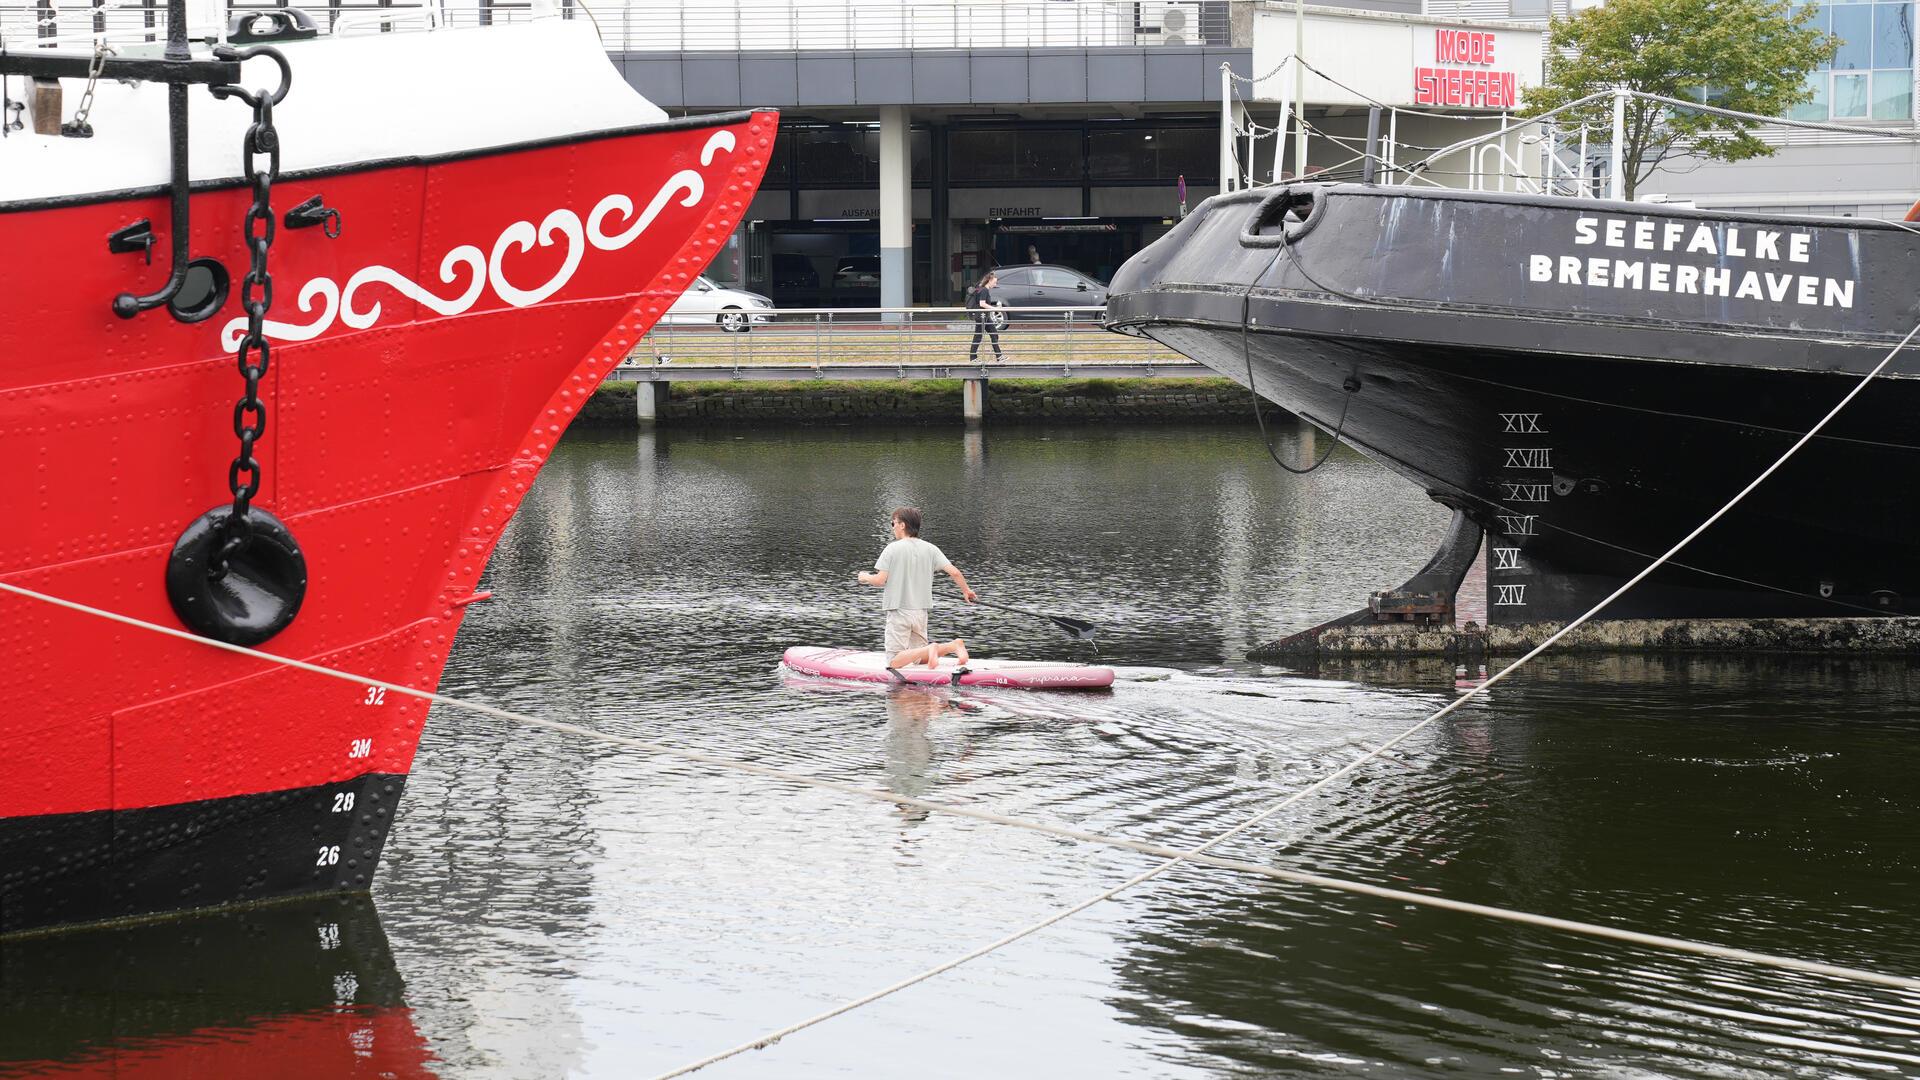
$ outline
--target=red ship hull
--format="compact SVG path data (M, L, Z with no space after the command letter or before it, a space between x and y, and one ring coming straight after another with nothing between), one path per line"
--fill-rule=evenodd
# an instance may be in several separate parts
M277 213L317 194L341 214L340 234L282 228L272 248L271 368L260 393L268 412L258 504L286 523L304 550L310 582L299 615L264 650L431 691L499 534L581 403L715 254L744 213L764 170L778 118L745 113L451 156L283 176L273 189ZM12 595L0 595L0 649L10 688L0 711L0 743L11 757L0 792L0 932L369 885L426 717L424 703L112 623ZM13 316L0 325L0 499L0 581L175 627L164 576L175 539L196 517L228 502L234 407L242 386L233 357L249 189L236 185L193 194L193 255L219 258L237 285L215 317L187 325L159 310L121 321L108 307L115 293L151 291L166 277L165 259L108 253L105 237L139 218L153 221L165 251L166 195L158 190L43 204L0 204L0 290Z

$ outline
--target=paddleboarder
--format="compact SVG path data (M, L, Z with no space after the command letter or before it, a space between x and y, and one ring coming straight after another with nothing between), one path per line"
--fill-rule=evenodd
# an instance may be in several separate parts
M951 563L937 546L919 537L923 519L918 509L904 506L893 511L889 526L894 539L882 550L873 570L858 573L859 583L884 589L885 651L888 669L899 679L897 669L914 663L936 668L942 655L954 655L962 667L970 660L963 638L945 642L930 642L927 630L934 572L943 571L953 580L968 603L976 601L977 593L969 586L962 571Z

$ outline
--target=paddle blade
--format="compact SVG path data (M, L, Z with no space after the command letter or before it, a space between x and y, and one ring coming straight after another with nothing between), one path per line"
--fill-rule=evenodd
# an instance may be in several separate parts
M1080 620L1059 616L1047 616L1053 623L1075 640L1081 640L1090 641L1094 639L1096 628L1095 624Z

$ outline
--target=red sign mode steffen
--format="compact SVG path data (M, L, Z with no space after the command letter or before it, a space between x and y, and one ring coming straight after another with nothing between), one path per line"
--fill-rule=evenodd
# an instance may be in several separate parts
M1495 63L1495 33L1441 28L1435 31L1434 66L1416 66L1414 73L1414 100L1415 104L1493 108L1511 108L1517 104L1515 72L1490 70ZM1443 65L1473 65L1464 67Z

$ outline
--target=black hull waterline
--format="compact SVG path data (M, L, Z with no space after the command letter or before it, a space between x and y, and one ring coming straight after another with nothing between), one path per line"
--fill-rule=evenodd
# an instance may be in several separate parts
M1489 618L1503 624L1567 620L1584 612L1701 523L1791 447L1914 327L1917 236L1888 223L1727 216L1658 206L1359 186L1303 186L1211 200L1116 276L1108 324L1167 343L1325 429L1412 480L1486 529ZM1910 556L1920 517L1909 491L1920 468L1920 350L1904 352L1813 441L1668 565L1612 605L1608 618L1784 618L1911 614L1920 599L1920 568Z
M0 936L42 928L309 895L369 889L404 786L403 775L369 774L341 783L139 809L56 814L0 819Z

